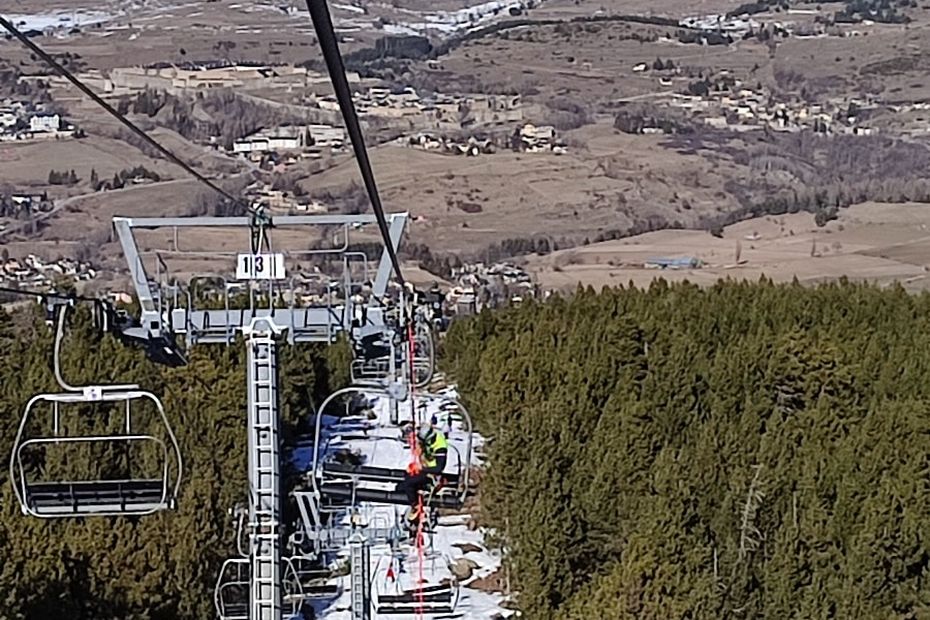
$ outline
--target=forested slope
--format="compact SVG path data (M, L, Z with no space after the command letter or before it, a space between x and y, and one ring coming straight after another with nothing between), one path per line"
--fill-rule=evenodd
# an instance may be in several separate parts
M522 609L531 619L818 618L930 618L930 296L842 283L814 289L763 283L722 283L709 289L660 283L647 290L580 291L575 297L490 313L455 325L444 345L446 360L491 446L481 497L486 520L503 535Z
M139 518L100 518L44 521L22 515L11 489L6 464L15 432L27 400L38 391L57 391L51 369L52 332L37 315L29 328L14 332L11 318L0 311L0 452L4 465L0 470L0 618L99 620L124 619L202 620L214 617L213 588L221 561L233 555L235 530L226 510L246 498L245 345L225 347L207 346L195 349L187 368L167 369L148 364L142 353L122 346L109 336L97 341L85 312L77 314L64 354L65 379L73 383L134 382L160 396L180 442L185 468L178 510ZM319 404L329 391L342 386L348 379L345 347L281 347L280 354L284 414L290 423L310 411L310 399ZM76 471L77 478L89 472Z

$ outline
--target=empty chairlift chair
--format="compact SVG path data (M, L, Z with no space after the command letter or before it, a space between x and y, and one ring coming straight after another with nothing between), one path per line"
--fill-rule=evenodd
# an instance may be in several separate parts
M435 350L432 329L427 321L419 318L416 322L414 337L414 345L412 365L413 371L413 382L417 388L422 388L429 384L433 377L435 369Z
M169 425L161 402L152 394L146 391L89 387L79 392L37 395L27 405L16 436L10 466L11 481L24 513L43 518L102 515L146 515L174 507L179 487L182 467L179 446ZM73 473L75 469L83 469L81 476Z
M379 567L372 582L373 604L376 611L376 617L388 617L395 616L418 617L436 616L443 617L455 617L461 593L460 586L451 576L438 582L420 582L415 569L409 573L398 575L392 562L391 567ZM387 577L390 570L394 572L393 576Z
M381 386L390 381L398 370L396 364L392 364L392 357L395 348L388 333L382 332L374 332L358 338L354 344L354 358L351 365L352 382L356 385Z
M59 309L54 351L54 374L64 392L39 394L28 401L14 440L9 469L11 483L23 513L42 518L93 516L146 515L174 507L183 473L180 450L160 400L156 396L133 385L110 385L75 387L67 384L61 376L59 354L63 339L67 305Z
M250 562L248 558L234 558L226 560L221 568L214 592L215 597L214 601L219 620L249 620L249 594L251 581L249 576Z
M426 321L417 320L414 335L412 364L410 358L410 349L406 334L384 332L372 333L358 339L355 345L355 357L351 366L353 384L375 387L381 387L396 379L403 373L407 373L412 370L412 383L419 388L425 387L432 379L435 366L435 354L432 330Z
M251 583L249 558L233 558L225 561L222 566L214 590L214 602L219 620L250 620L250 591ZM300 576L291 558L283 558L283 596L282 605L287 617L293 616L301 610L310 595L305 595Z

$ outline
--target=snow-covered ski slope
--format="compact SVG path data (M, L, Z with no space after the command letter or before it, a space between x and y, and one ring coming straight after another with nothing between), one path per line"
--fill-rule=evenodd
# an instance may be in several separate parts
M422 559L413 540L406 540L393 549L387 544L371 546L371 585L373 605L373 618L388 617L402 620L418 618L457 618L468 620L511 617L512 612L502 607L504 596L473 589L469 585L494 573L500 568L501 556L484 545L485 532L468 526L472 520L470 514L448 514L440 517L436 531L425 535ZM400 425L391 423L391 404L385 396L367 393L372 413L366 416L340 417L323 416L321 432L322 460L347 449L358 455L363 465L403 470L410 461L410 453L401 436ZM459 469L459 460L467 454L468 434L463 424L453 415L456 407L447 399L456 397L455 388L446 388L435 399L416 399L423 419L435 419L438 426L447 432L451 449L446 472L455 474ZM331 598L312 601L318 619L350 620L350 579L347 575L330 580L340 594ZM391 527L402 517L405 507L361 502L355 518L370 527ZM392 612L389 616L376 613L379 606L404 599L412 607L417 606L417 581L422 581L424 614ZM435 602L430 612L429 593L448 588L453 583L452 610ZM294 463L308 470L312 455L312 444L303 443L294 454ZM480 465L483 439L477 434L473 434L471 465ZM398 417L401 422L412 419L410 401L399 405ZM347 546L330 558L331 565L346 561L349 551ZM386 490L390 483L366 482L374 489L381 483ZM347 511L340 519L348 526L350 516Z

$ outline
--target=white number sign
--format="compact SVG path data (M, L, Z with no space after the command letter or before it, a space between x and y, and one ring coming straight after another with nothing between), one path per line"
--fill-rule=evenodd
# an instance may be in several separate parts
M281 252L272 254L239 254L237 258L236 279L241 280L280 280L285 278L284 256Z

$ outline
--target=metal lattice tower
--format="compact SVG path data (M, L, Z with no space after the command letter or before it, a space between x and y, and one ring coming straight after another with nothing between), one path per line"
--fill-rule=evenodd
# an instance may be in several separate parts
M275 328L268 320L260 320L246 330L248 337L248 447L250 495L249 502L249 515L251 550L251 564L250 619L255 620L278 620L282 613L280 506L280 472L277 368L275 350Z
M350 556L351 620L370 620L370 605L371 601L370 584L370 549L368 539L360 532L356 532L349 540Z

